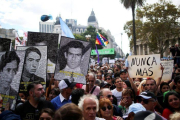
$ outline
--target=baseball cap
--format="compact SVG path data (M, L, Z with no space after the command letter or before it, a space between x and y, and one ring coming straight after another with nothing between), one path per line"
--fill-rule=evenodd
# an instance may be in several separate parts
M161 117L153 112L149 111L139 111L141 112L137 112L134 117L134 120L163 120Z
M100 88L104 88L106 86L112 86L110 84L105 81L101 83Z
M158 98L154 95L155 94L149 91L143 91L145 92L140 92L142 93L138 96L136 97L141 97L145 99L149 99L152 98L156 100Z
M128 72L125 70L127 69L122 69L120 72L120 74Z
M133 112L136 114L138 112L142 111L146 111L145 107L141 104L139 103L133 103L135 104L131 104L129 107L128 113Z
M58 86L60 90L61 90L65 88L69 88L68 87L72 88L77 84L74 82L69 82L69 80L68 79L64 79L60 81Z

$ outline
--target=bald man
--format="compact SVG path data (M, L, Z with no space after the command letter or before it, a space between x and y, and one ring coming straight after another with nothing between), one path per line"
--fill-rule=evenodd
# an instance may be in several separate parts
M100 91L100 87L95 85L95 79L96 81L94 73L89 73L88 76L88 81L86 82L89 82L89 93L91 94L98 95ZM83 84L82 89L86 90L86 85L84 85Z

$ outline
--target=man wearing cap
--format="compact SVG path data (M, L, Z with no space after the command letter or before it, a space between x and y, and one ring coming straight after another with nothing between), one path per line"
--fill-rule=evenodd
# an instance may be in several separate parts
M138 102L142 104L146 109L147 110L154 112L158 115L164 120L166 120L166 119L159 115L155 110L156 105L158 104L157 99L157 98L154 93L153 93L149 91L146 91L142 92L138 97L137 95Z
M122 80L123 81L127 80L127 73L126 75L127 71L126 69L122 69L120 72L120 77Z
M59 96L58 96L51 100L51 102L53 105L56 111L58 109L65 104L70 103L71 103L70 96L73 88L76 84L77 83L73 82L70 83L68 79L64 79L62 80L61 80L58 86L59 86L60 92Z

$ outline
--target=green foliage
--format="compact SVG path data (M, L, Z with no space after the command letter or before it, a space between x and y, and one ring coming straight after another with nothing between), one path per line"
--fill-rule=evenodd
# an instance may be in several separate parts
M136 26L137 37L142 43L147 44L149 45L150 51L161 54L161 58L165 51L169 46L169 42L170 40L173 44L176 38L177 39L180 33L179 32L179 24L177 21L180 15L180 9L178 8L170 2L165 0L162 0L157 3L153 4L147 4L143 7L140 9L138 9L136 14L138 19L135 23L137 27ZM132 30L132 21L128 21L124 27L124 28L130 39L133 34ZM144 18L145 22L140 21ZM133 43L131 41L131 48Z

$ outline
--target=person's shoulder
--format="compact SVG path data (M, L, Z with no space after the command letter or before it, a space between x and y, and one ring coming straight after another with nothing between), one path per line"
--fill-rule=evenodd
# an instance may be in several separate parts
M58 99L60 99L59 96L60 95L57 96L51 100L51 104L53 102L57 102Z
M116 90L116 89L115 87L112 91L111 89L111 92L115 92Z
M163 111L163 113L167 113L171 112L171 110L167 108L166 107Z
M106 120L103 118L95 117L95 120Z

